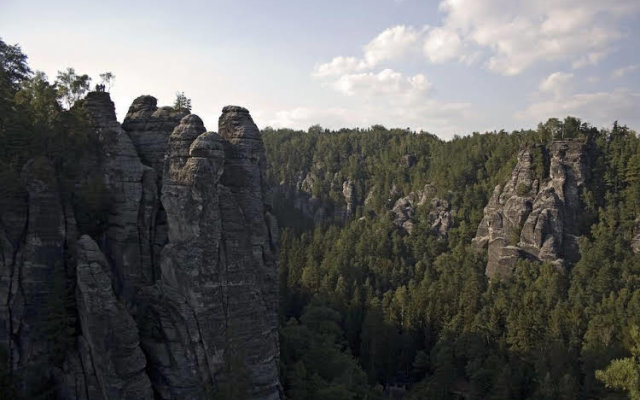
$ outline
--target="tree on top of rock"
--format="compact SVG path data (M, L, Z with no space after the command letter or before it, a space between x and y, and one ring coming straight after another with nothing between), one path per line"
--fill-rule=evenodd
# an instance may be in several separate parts
M185 92L178 92L177 91L176 96L174 103L174 109L178 111L185 110L190 112L191 110L191 99L187 98L184 93Z
M106 91L109 92L115 80L115 75L110 72L106 72L99 75L101 80L101 85L107 86L106 87Z
M73 68L67 68L66 71L58 71L56 83L63 102L66 107L69 108L77 101L81 99L90 87L91 78L87 74L77 75Z

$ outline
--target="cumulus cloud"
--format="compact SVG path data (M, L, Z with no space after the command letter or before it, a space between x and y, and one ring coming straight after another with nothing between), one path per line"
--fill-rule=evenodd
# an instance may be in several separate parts
M338 56L333 58L330 62L320 64L315 67L312 76L318 78L322 78L346 74L373 68L377 66L384 61L397 59L413 49L418 41L421 34L412 27L399 25L384 30L363 47L363 58Z
M442 63L459 57L462 49L462 42L459 36L455 31L444 28L436 28L428 31L424 42L423 49L426 56L432 63Z
M404 24L386 29L364 46L362 57L337 57L327 63L319 65L314 72L314 76L324 76L361 71L377 67L384 61L397 60L409 54L418 54L420 48L427 60L433 63L441 63L455 60L470 63L483 56L487 69L503 75L517 75L538 62L566 61L575 69L598 64L611 52L615 43L626 36L619 23L625 18L640 12L640 3L636 0L617 0L613 3L596 0L557 0L553 1L507 0L443 0L438 8L443 15L442 25L434 27L415 28Z
M338 76L344 74L365 69L367 66L363 60L360 60L354 57L345 57L340 56L333 58L330 62L317 65L311 75L317 78L322 78L334 76Z
M543 2L502 0L479 1L469 0L445 0L440 5L440 9L445 15L442 29L457 33L467 48L478 47L487 53L487 67L494 72L506 75L516 75L538 62L546 61L567 60L576 68L598 63L606 56L613 42L625 36L617 23L627 15L640 12L640 3L634 0L621 0L614 2L604 2L592 0L557 0L553 2Z
M364 96L384 95L393 96L401 95L412 96L424 92L429 89L430 84L424 75L418 74L410 77L406 77L402 74L391 69L385 69L376 74L371 72L355 74L344 74L331 85L337 91L346 95L351 96L355 95Z
M382 32L366 45L364 47L364 59L367 66L374 67L378 65L383 61L396 59L404 55L413 48L418 41L419 37L419 33L412 27L401 25L386 29Z

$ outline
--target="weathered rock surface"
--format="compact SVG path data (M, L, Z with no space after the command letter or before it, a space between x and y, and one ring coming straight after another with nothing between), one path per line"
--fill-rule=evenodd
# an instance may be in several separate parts
M128 399L151 399L153 395L150 382L145 370L146 360L139 346L138 329L133 319L123 304L116 299L111 287L110 267L98 246L89 236L83 235L78 242L77 287L77 307L82 335L79 339L79 352L91 363L82 362L83 366L88 366L88 370L95 375L101 397L89 397L89 399L98 398L107 400ZM90 383L82 386L95 386Z
M331 181L331 190L338 192L342 192L344 199L344 204L329 204L318 197L314 194L314 187L320 180L316 174L317 173L311 172L305 173L301 172L293 184L283 181L271 188L271 192L270 197L278 198L283 202L289 204L310 220L317 224L321 224L333 221L345 221L355 215L356 208L359 204L359 200L355 184L351 179L343 180L335 173Z
M577 221L581 208L579 192L588 177L588 168L585 146L581 141L553 141L546 149L535 149L549 153L549 160L542 161L548 164L549 175L540 183L535 175L533 161L532 148L523 149L518 155L518 161L510 179L503 187L497 186L484 211L484 217L478 228L474 243L480 248L488 248L488 260L486 273L489 278L509 276L518 258L527 258L552 263L561 268L567 264L575 262L578 257L577 236Z
M636 224L634 230L634 235L632 239L631 244L632 251L636 254L640 254L640 219L638 219L637 221L636 219Z
M417 221L416 212L417 208L424 205L429 201L429 209L427 221L430 225L432 230L437 233L440 237L445 238L453 223L449 201L435 197L435 190L430 184L426 184L423 190L409 193L409 195L399 198L395 203L391 211L395 214L394 223L406 231L407 233L412 234L415 225Z
M355 183L350 179L343 183L342 190L343 195L345 199L346 208L345 209L345 218L351 218L355 213L357 205L357 196Z
M27 162L23 168L21 178L25 193L18 192L9 197L3 196L3 204L12 208L0 211L0 294L2 301L0 307L0 344L9 356L11 368L28 370L32 368L40 368L47 363L51 356L51 338L45 334L54 302L57 296L62 295L57 290L65 291L59 282L64 286L65 267L64 262L65 220L54 168L45 158L35 158ZM31 388L25 386L22 391L28 394Z
M154 212L149 209L149 199L155 195L157 189L149 183L150 179L149 174L153 172L151 168L142 164L135 147L129 136L121 127L115 117L114 106L107 92L90 92L85 99L85 106L96 123L98 136L101 144L100 165L110 197L110 213L108 217L104 252L114 270L114 286L117 295L131 299L136 291L143 286L152 284L155 280L149 245L141 241L141 232L151 232L154 226L139 225L152 222L147 215ZM146 184L142 185L146 174Z
M279 378L277 225L265 198L265 157L262 139L247 110L239 107L226 107L220 120L220 134L206 132L199 117L155 107L155 98L138 97L129 111L126 125L136 138L138 147L116 120L109 93L91 92L81 104L95 123L95 145L80 162L77 187L103 180L109 197L107 225L92 238L84 234L78 241L78 232L86 229L76 224L77 203L58 186L55 168L47 159L29 160L15 189L0 192L0 348L8 354L12 369L33 373L23 381L55 386L58 398L65 400L152 399L208 399L227 388L246 393L248 399L281 399ZM32 388L25 385L17 388L28 398Z
M139 155L141 160L144 164L152 167L155 171L157 179L161 180L164 166L164 159L167 149L171 133L175 127L179 124L181 119L189 113L183 110L176 110L172 107L157 107L157 100L151 96L145 95L135 99L130 107L126 116L122 124L122 128L128 133Z
M277 256L273 221L264 202L265 184L265 156L261 137L247 110L239 107L225 107L219 123L220 135L205 130L200 119L193 115L186 116L171 134L163 178L162 201L167 214L169 242L162 252L160 282L144 292L145 309L139 313L142 327L142 345L148 357L150 375L158 396L163 399L204 399L208 392L215 393L225 385L236 385L240 382L248 382L245 388L250 399L279 399L277 317Z

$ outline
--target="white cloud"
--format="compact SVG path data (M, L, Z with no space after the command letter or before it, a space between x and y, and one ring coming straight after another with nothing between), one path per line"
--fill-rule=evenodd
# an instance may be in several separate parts
M612 73L611 75L614 79L615 78L619 79L630 73L634 72L640 68L640 64L633 64L635 65L630 65L615 69Z
M317 65L311 75L316 78L322 78L346 74L373 68L385 61L394 60L403 56L408 52L415 48L420 36L420 32L416 31L413 27L399 25L384 30L363 47L363 58L338 56L333 58L330 62Z
M633 0L620 0L613 2L605 2L593 0L562 0L537 2L533 1L493 0L484 1L468 0L445 0L440 5L440 10L445 13L444 24L439 29L457 33L467 51L478 48L488 53L487 67L494 72L506 75L516 75L538 62L565 60L570 62L574 68L597 64L611 51L611 45L624 36L618 23L623 17L640 12L640 2Z
M344 57L340 56L334 58L328 63L317 65L314 69L312 76L317 78L321 78L340 75L364 69L368 66L363 61L353 57Z
M459 56L462 49L462 43L460 38L455 31L442 28L436 28L429 31L424 42L423 50L429 60L434 63L440 63L449 61Z
M575 69L597 64L615 49L615 43L626 36L619 21L640 12L640 2L636 0L617 0L613 2L604 2L600 0L566 0L544 1L518 0L443 0L438 8L444 15L442 26L418 29L404 25L394 26L383 31L363 47L362 57L336 57L331 62L319 65L314 71L314 76L319 77L364 71L378 66L385 61L399 60L408 55L415 54L421 49L427 59L434 64L456 60L470 64L483 57L489 70L504 75L517 75L533 65L541 62L566 61Z
M420 74L405 78L402 74L391 69L385 69L376 74L371 72L355 74L344 74L331 85L335 90L343 94L350 96L356 95L361 96L373 96L377 95L392 96L414 96L429 90L430 84L424 75Z
M566 92L567 92L569 85L573 79L574 75L572 73L560 72L554 72L544 79L542 81L539 86L539 90L542 92L551 93L556 96L559 96Z
M386 29L382 32L366 45L364 47L364 60L369 67L374 67L378 65L383 61L392 60L396 59L404 55L413 48L418 41L419 33L412 27L401 25Z

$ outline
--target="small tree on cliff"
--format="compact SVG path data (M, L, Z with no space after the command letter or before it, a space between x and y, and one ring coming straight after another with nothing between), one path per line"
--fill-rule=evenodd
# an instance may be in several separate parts
M58 71L56 83L63 102L66 107L69 108L78 100L80 100L89 89L90 87L91 78L87 74L79 75L78 76L73 68L67 68L66 71Z
M99 75L101 80L101 84L105 86L106 86L106 91L108 92L113 85L115 79L115 75L110 72L106 72Z
M177 92L176 94L176 98L174 102L174 106L173 106L175 110L185 110L190 112L191 110L191 99L187 98L184 93L185 92Z

